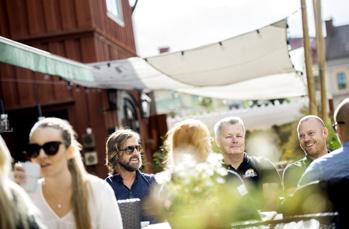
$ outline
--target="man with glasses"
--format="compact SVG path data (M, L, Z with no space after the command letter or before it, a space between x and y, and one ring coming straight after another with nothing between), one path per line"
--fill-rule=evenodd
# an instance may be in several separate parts
M142 164L140 139L139 134L129 129L119 129L110 135L106 143L106 164L109 171L109 175L106 180L114 190L117 200L123 200L133 198L139 198L141 201L142 206L143 204L143 200L149 195L151 186L156 181L153 175L143 173L139 171ZM151 221L153 220L142 212L142 221Z
M298 138L300 146L305 153L305 157L299 160L288 165L284 170L282 178L282 182L285 194L290 194L296 190L298 181L306 169L312 161L325 155L328 153L327 144L328 131L323 122L318 116L312 115L308 115L300 119L297 128Z
M329 181L335 179L345 178L349 177L349 165L348 167L349 159L349 98L347 98L340 103L335 111L334 116L334 126L338 136L343 146L340 148L320 158L313 161L306 170L299 182L299 185L304 185L309 183L313 181Z

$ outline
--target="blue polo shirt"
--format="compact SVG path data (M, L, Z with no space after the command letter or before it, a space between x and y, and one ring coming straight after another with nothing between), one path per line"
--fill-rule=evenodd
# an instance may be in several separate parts
M151 185L155 183L155 179L154 175L148 174L143 173L137 170L135 179L130 189L126 186L123 184L122 177L119 175L113 175L106 178L105 180L110 184L114 191L117 200L121 200L133 198L139 198L141 201L142 207L144 201L148 196L151 190L150 191ZM142 212L142 221L153 221L152 219L148 217Z

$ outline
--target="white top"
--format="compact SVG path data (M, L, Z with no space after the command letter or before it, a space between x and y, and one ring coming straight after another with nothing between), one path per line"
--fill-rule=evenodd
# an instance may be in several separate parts
M108 183L101 179L97 177L92 175L88 175L88 181L90 185L92 192L89 193L89 207L91 218L92 228L95 229L122 229L122 221L120 212L114 192ZM75 229L75 223L74 216L71 209L66 215L61 218L51 209L49 205L44 198L42 189L43 179L40 179L37 190L30 194L32 200L42 213L42 221L48 228L53 229Z

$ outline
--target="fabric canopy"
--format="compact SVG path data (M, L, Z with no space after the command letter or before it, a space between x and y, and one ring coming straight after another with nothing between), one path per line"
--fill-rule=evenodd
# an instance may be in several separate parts
M79 83L84 82L90 82L94 80L92 71L92 67L66 58L61 57L39 49L5 38L0 36L0 62L1 62L29 69L33 71L51 75L55 75L60 76L65 79L70 81Z
M252 99L268 99L277 98L294 97L301 96L306 94L306 88L304 76L293 73L289 73L287 74L281 74L262 77L257 78L253 80L245 81L239 83L233 84L227 86L207 87L191 89L182 89L178 90L178 91L190 94L200 95L208 97L220 98L225 99L245 100Z
M173 79L186 84L194 86L217 86L230 84L256 78L257 77L281 73L286 73L294 71L292 64L289 57L286 34L286 20L281 21L281 22L268 26L256 31L251 32L216 43L191 50L166 54L153 57L146 58L147 62L160 71L164 73Z
M189 50L161 55L142 59L138 57L120 60L95 63L91 64L95 69L94 74L96 79L91 86L105 88L132 89L132 88L148 90L171 90L210 97L237 99L262 99L300 96L306 94L306 87L304 77L296 73L288 50L286 38L286 24L284 19L283 21L267 26L256 31L251 32L213 44Z

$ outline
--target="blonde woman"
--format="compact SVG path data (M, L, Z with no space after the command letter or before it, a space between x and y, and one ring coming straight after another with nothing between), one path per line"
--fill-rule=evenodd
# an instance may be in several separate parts
M31 194L32 199L36 206L42 211L44 223L50 228L74 228L83 229L98 228L102 229L109 228L122 228L122 222L120 213L116 199L113 191L105 181L92 175L88 174L85 170L80 157L80 144L76 141L75 134L71 126L67 121L57 118L46 118L39 121L32 127L29 137L29 145L27 152L32 161L40 165L42 178L36 191Z
M31 228L40 228L37 217L39 212L34 206L25 192L16 184L9 179L9 175L11 167L11 157L7 147L1 136L0 137L0 213L0 228L13 229L18 228L22 228L26 229Z
M205 124L198 120L192 119L188 119L183 121L176 124L169 132L166 140L169 151L168 152L168 167L171 167L177 164L186 157L190 157L196 162L202 162L206 161L208 157L210 152L212 152L211 140L210 133L208 129Z

